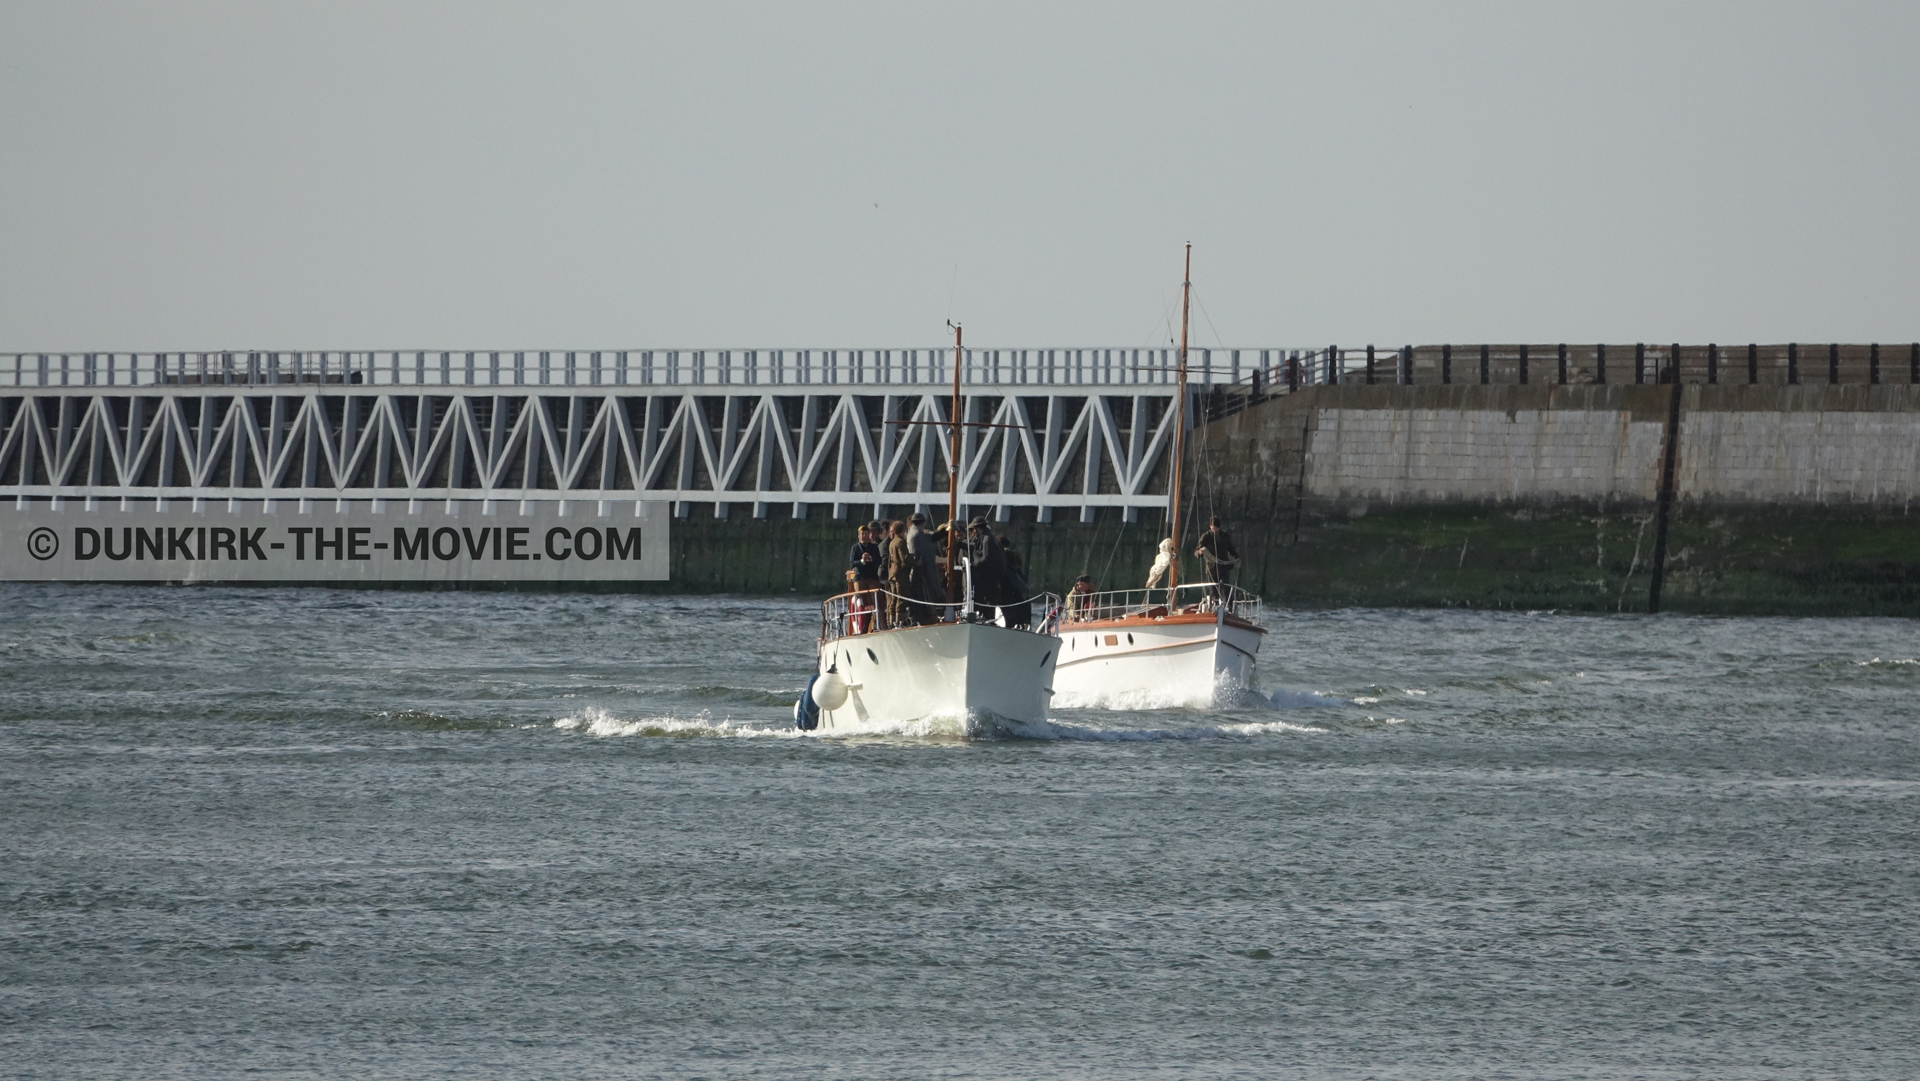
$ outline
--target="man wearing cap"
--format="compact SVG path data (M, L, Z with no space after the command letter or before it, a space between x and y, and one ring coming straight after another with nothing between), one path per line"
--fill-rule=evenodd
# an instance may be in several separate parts
M976 516L968 524L968 541L965 553L971 564L971 571L976 603L997 609L1011 599L1007 595L1005 558L984 516Z
M1093 578L1088 574L1080 574L1066 597L1066 620L1071 621L1084 620L1092 618L1093 602L1090 595L1094 592Z
M891 528L892 536L887 549L887 589L891 595L887 597L887 624L892 627L910 626L917 622L914 606L910 605L917 562L907 538L907 522L893 521Z

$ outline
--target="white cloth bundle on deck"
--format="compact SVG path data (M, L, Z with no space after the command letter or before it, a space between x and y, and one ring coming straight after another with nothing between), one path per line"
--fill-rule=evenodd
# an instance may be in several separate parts
M1149 589L1156 588L1161 581L1169 572L1174 553L1172 538L1164 538L1159 542L1158 551L1145 587Z

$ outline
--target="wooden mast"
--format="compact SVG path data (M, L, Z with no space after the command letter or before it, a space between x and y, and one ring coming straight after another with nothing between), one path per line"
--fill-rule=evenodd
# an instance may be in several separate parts
M1177 392L1174 407L1177 411L1175 419L1171 489L1169 506L1170 536L1173 546L1172 560L1169 565L1168 608L1174 605L1182 555L1180 531L1180 520L1187 396L1189 306L1190 288L1191 242L1186 245L1182 292L1182 319L1178 355Z
M957 555L958 539L964 527L958 523L958 481L961 470L961 413L962 325L948 322L954 331L953 388L949 422L950 429L948 543L947 548L947 587L949 600L958 599L956 584L960 575Z

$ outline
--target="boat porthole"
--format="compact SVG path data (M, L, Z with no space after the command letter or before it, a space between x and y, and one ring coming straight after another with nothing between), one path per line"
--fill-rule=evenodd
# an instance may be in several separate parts
M1051 656L1051 650L1044 654L1040 662L1040 666L1043 667Z
M877 656L871 648L867 648L866 652L872 662L877 665L878 661Z
M1129 645L1134 644L1134 637L1130 632L1127 636Z

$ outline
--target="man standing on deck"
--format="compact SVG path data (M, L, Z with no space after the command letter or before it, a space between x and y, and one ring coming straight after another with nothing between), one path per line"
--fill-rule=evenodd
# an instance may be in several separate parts
M880 526L879 521L871 521L858 527L857 540L850 549L848 563L849 579L858 589L861 582L868 582L877 586L884 568L884 557L878 542Z
M1224 602L1232 572L1240 561L1239 554L1230 537L1224 529L1218 515L1210 518L1210 528L1202 536L1193 554L1203 557L1208 578L1213 584L1211 591L1216 601Z
M923 624L936 622L936 607L945 603L945 585L939 580L938 564L941 553L937 550L933 536L926 528L927 519L923 513L915 512L910 516L908 538L916 560L916 570L913 595L924 603L915 607L919 622Z
M1008 568L1012 574L1021 578L1025 578L1024 560L1013 546L1011 538L1006 535L999 535L998 541Z
M1001 606L1017 598L1009 597L1005 557L984 516L977 516L968 523L968 540L964 554L970 562L970 570L976 605L993 608L997 617Z
M907 522L895 521L892 525L892 538L887 547L887 588L889 592L886 603L889 627L912 626L916 621L914 607L909 600L913 595L917 561L907 535Z
M885 558L878 540L880 525L879 521L871 521L859 527L856 540L849 552L847 575L850 591L856 594L849 605L851 633L863 633L870 629L869 622L876 598L868 594L880 587Z

